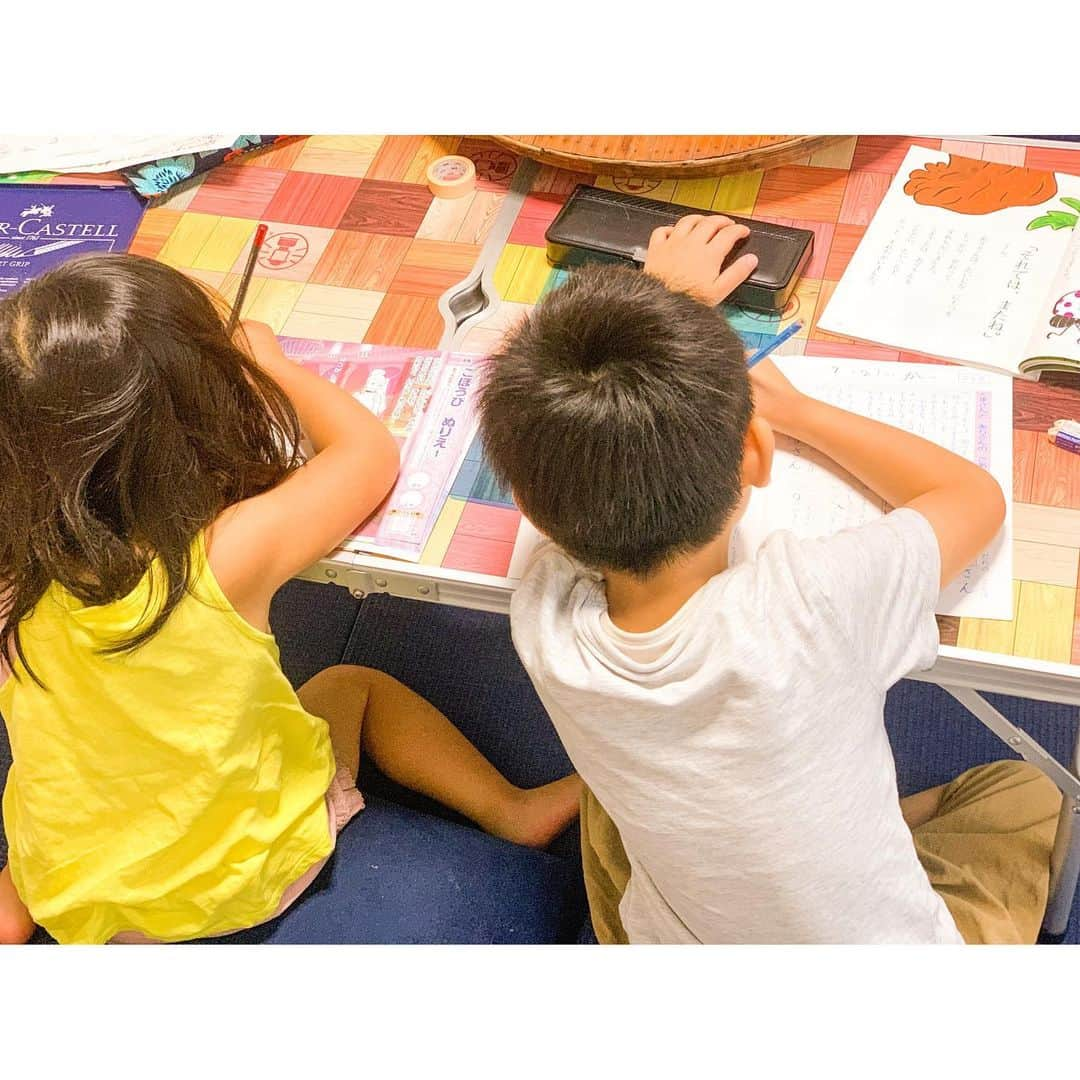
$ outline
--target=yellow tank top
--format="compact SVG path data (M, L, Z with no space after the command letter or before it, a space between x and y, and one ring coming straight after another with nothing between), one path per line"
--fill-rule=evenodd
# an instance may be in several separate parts
M13 882L35 920L61 943L101 943L129 929L158 940L173 941L213 935L258 924L273 915L286 887L332 850L325 796L335 769L326 722L305 712L281 669L274 637L252 627L232 608L207 564L203 535L193 545L193 585L157 635L134 652L102 656L101 647L129 633L162 600L162 576L155 565L130 595L107 605L87 607L55 582L19 628L28 662L47 688L41 689L21 668L0 687L0 710L9 726L13 763L2 800Z

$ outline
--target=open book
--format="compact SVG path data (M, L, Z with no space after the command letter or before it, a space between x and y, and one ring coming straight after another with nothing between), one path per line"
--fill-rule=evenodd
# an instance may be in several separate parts
M1032 378L1047 370L1080 371L1080 177L956 157L941 151L912 146L818 323L822 330Z

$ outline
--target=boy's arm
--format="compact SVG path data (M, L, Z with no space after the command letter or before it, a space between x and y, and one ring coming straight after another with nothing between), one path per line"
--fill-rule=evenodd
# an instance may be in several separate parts
M286 358L270 327L247 321L243 326L255 360L288 396L316 453L277 487L226 510L213 529L213 570L231 602L246 616L257 613L280 585L333 549L380 504L392 486L399 470L399 449L382 422L346 392Z
M813 446L830 457L895 507L906 506L919 511L931 524L941 551L941 584L951 581L986 548L1004 521L1005 503L999 486L987 471L930 442L880 422L861 417L801 395L770 361L763 361L752 370L756 409L774 428ZM684 291L705 302L717 304L749 276L757 262L755 256L745 255L721 272L722 265L735 244L749 232L722 216L689 215L670 227L658 228L652 235L644 269L675 290Z
M926 517L936 536L941 554L941 584L947 584L962 571L988 546L1004 521L1005 501L998 483L987 471L938 445L883 423L853 414L801 394L768 359L751 370L756 412L777 430L816 448L847 470L894 507L910 507Z

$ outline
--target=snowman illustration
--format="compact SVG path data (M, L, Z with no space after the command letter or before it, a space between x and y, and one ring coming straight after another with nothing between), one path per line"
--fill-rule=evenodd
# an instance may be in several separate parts
M367 408L377 417L381 417L386 410L389 385L390 381L384 368L377 368L372 370L368 376L363 389L353 393L353 397Z
M1080 291L1073 291L1063 295L1055 304L1049 323L1057 332L1048 333L1047 338L1063 335L1071 326L1080 329Z

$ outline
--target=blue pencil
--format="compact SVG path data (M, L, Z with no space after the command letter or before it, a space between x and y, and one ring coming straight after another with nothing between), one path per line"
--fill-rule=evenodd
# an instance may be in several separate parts
M794 322L785 330L778 335L770 342L760 348L747 359L747 369L751 368L760 361L766 357L783 343L796 334L802 327L802 322Z

